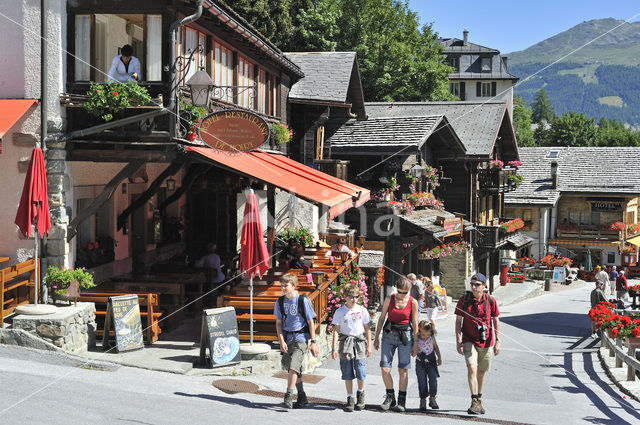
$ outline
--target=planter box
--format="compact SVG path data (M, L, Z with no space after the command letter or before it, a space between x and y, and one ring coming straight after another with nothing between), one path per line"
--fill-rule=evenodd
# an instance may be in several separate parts
M640 337L629 337L625 338L624 343L626 347L631 348L640 349Z

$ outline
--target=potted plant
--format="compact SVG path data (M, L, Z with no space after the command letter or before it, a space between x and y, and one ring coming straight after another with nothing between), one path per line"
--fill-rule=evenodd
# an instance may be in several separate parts
M287 244L289 240L293 239L300 242L304 247L307 247L313 245L313 236L310 230L304 227L290 227L286 226L277 233L276 237L282 244Z
M134 103L141 105L145 105L151 102L151 98L146 88L137 84L135 81L124 83L115 82L104 84L92 84L89 90L86 94L88 98L83 107L92 116L101 118L105 121L113 120L114 116Z
M497 160L491 160L489 164L491 169L501 169L505 166L504 165L503 161Z
M72 268L49 266L43 280L44 285L48 288L49 293L54 300L60 300L69 301L73 300L72 296L69 292L69 288L74 280L79 284L79 289L88 289L96 286L93 279L93 275L84 268Z
M277 122L271 124L271 132L273 136L273 140L278 146L284 143L288 143L293 137L293 130L289 128L286 124L282 124Z
M508 161L508 163L507 163L509 166L514 168L517 169L521 166L522 166L522 162L518 160L514 160L516 161Z
M508 183L513 186L521 184L523 180L523 176L518 174L511 174L507 176Z

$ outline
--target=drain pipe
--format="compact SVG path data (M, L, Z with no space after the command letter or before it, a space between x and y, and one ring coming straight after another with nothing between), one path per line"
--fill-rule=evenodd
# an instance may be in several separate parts
M173 138L177 137L177 118L179 115L179 103L176 98L177 94L176 67L176 52L177 38L176 36L178 28L184 25L200 18L203 11L203 0L198 0L196 11L191 15L172 23L169 30L171 55L170 86L170 103L166 107L166 109L171 110L175 109L175 113L170 115L170 134Z

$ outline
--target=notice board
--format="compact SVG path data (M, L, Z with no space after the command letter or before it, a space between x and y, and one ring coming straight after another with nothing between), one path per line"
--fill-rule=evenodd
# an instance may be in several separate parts
M207 359L206 350L209 349L209 353L208 360L213 367L239 363L241 360L240 345L235 308L230 307L203 310L200 349L200 363L203 364L207 363Z
M103 340L103 348L106 349L109 344L109 336L110 330L114 330L115 340L115 347L118 352L129 351L144 347L143 336L143 331L138 300L138 296L134 294L110 297L109 298L105 320Z

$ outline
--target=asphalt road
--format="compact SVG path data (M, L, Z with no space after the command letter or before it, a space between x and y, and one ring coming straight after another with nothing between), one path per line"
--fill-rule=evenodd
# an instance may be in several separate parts
M328 361L314 373L321 380L315 384L306 384L307 394L320 399L304 410L286 411L280 407L280 393L285 389L285 380L268 375L232 378L259 384L262 390L257 394L243 393L227 394L212 386L212 382L224 378L178 375L110 365L86 364L69 357L0 345L0 379L3 389L0 399L0 416L3 424L197 424L226 423L265 424L295 421L299 423L414 423L418 420L441 423L475 422L501 424L518 423L576 424L580 423L605 424L640 423L640 404L624 396L608 379L595 352L598 342L589 338L588 297L593 285L587 284L560 292L549 294L502 308L503 352L494 359L483 391L483 403L488 414L470 418L465 412L470 403L463 358L455 352L452 317L439 321L439 337L444 363L440 370L438 402L441 408L439 412L398 414L377 412L373 408L383 399L384 391L378 367L379 353L375 352L369 362L366 390L368 408L365 412L344 413L339 407L346 396L336 362ZM415 409L418 403L415 375L411 372L407 407Z

